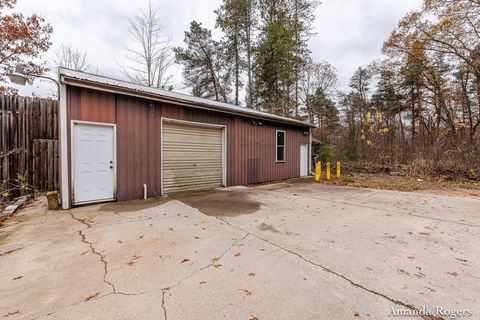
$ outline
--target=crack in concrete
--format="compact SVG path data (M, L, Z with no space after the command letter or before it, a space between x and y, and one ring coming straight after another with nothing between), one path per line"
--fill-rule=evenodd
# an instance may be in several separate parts
M191 278L200 272L209 268L213 266L218 262L230 251L239 243L247 238L251 234L248 232L242 231L246 233L243 237L237 240L232 244L224 251L221 254L217 259L216 261L212 261L211 263L196 270L188 276L181 279L171 286L162 289L162 301L161 306L163 310L164 314L164 319L167 320L167 312L165 304L166 301L165 296L167 292L173 289L179 285L183 282Z
M218 217L214 217L217 219L238 230L248 233L244 238L250 235L277 248L295 256L299 258L305 262L314 266L319 267L325 272L332 274L348 282L353 286L370 293L381 297L395 304L409 309L416 312L421 312L418 308L413 305L409 304L397 299L391 297L386 294L377 291L366 287L350 279L346 276L331 269L313 261L306 258L300 254L290 249L284 247L275 243L256 234L250 232L240 227L234 225L224 219ZM443 318L436 316L423 316L419 315L425 320L444 320Z
M165 295L168 290L169 289L163 289L162 292L162 301L161 306L163 310L164 316L164 320L167 320L167 313L165 305Z
M84 229L79 229L78 233L81 238L82 242L86 244L90 247L91 252L99 257L102 264L103 264L104 268L103 278L103 282L111 287L112 291L110 294L105 295L100 298L102 298L111 294L115 294L129 296L133 296L142 294L144 293L127 293L118 291L113 283L107 280L108 270L108 264L105 258L105 255L101 254L94 246L92 242L88 241L84 232L83 233ZM69 211L70 216L75 220L88 227L85 229L90 229L92 225L84 220L75 217L73 213ZM94 300L99 300L97 299L91 299Z
M86 303L93 301L97 301L109 296L114 295L118 295L137 296L142 295L146 293L147 292L143 292L134 294L117 293L111 292L93 299L88 300L84 300L71 304L65 306L55 311L49 313L45 315L41 315L32 319L33 320L35 320L44 317L49 317L63 311L67 308L69 308L77 306L81 304Z

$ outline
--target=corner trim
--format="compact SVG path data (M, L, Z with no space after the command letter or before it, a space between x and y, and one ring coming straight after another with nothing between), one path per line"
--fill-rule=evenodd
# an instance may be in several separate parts
M61 179L60 188L62 209L68 209L71 207L70 200L69 180L68 163L68 144L67 109L67 90L65 84L60 84L60 98L59 109L60 117L59 115L60 125L60 134L59 138L60 142L60 157L61 161L60 170L60 181Z

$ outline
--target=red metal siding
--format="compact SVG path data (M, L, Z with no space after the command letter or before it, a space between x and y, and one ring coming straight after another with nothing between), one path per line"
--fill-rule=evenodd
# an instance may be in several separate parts
M262 120L262 126L253 125L251 118L169 104L116 94L106 93L94 90L69 87L67 89L67 121L76 120L117 123L117 200L139 199L143 197L143 183L147 184L149 197L161 195L161 118L165 118L213 124L225 125L227 129L227 186L273 181L298 177L300 172L300 145L308 143L309 137L303 133L309 129ZM276 130L284 130L286 134L286 163L275 163Z

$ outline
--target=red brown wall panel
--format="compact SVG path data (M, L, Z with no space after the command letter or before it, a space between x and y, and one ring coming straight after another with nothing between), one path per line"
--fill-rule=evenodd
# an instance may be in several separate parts
M309 136L304 134L308 128L261 120L261 125L255 124L252 118L170 104L117 94L102 92L96 90L67 86L67 117L69 129L71 120L113 123L117 124L117 200L143 199L143 184L147 184L149 197L159 196L161 192L161 118L165 118L213 124L225 125L227 129L227 186L273 181L298 177L300 173L300 144L309 144ZM276 163L276 130L284 130L286 134L286 162Z

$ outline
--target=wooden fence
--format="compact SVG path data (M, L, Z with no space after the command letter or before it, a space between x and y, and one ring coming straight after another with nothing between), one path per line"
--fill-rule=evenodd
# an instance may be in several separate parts
M31 185L40 190L53 190L58 188L58 100L14 96L0 95L0 129L1 133L0 140L0 182L8 182L13 183L20 175Z

